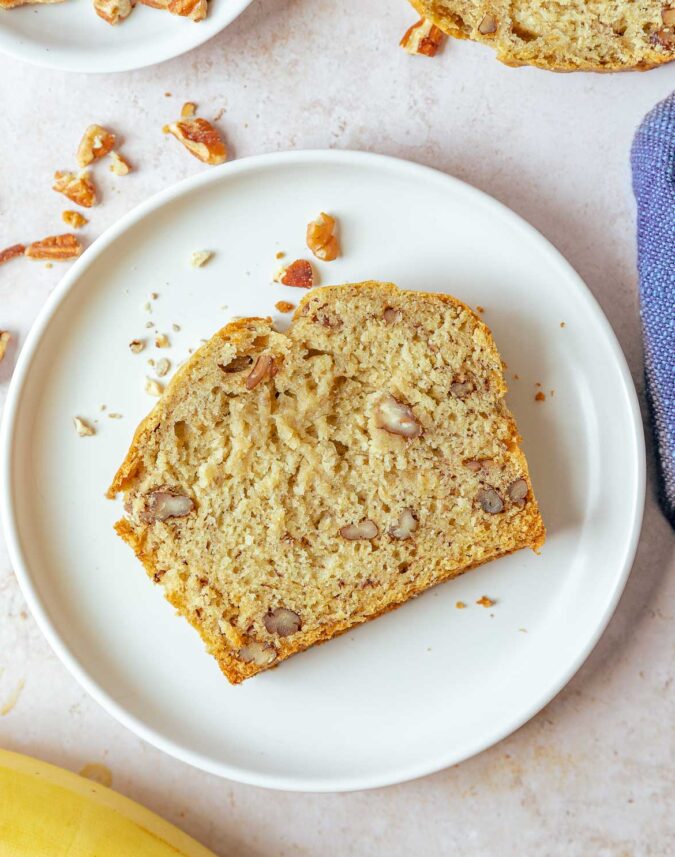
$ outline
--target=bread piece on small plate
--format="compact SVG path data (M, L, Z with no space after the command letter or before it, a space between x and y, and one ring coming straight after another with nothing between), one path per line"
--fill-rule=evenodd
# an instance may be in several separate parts
M670 61L675 57L675 7L665 0L550 0L411 0L412 4L422 15L454 38L469 39L489 45L495 49L499 60L511 66L529 65L556 71L602 71L645 70Z
M219 331L178 371L154 409L138 428L130 449L109 490L110 498L124 491L126 515L115 527L171 602L199 632L227 678L235 684L303 650L396 607L425 590L488 561L528 546L538 551L546 538L516 426L503 400L506 390L500 357L488 328L469 308L450 296L403 291L388 283L370 283L313 289L300 303L287 334L274 331L270 318L239 319Z

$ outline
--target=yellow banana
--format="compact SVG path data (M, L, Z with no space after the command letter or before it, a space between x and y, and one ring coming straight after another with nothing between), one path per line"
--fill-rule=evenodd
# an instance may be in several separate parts
M175 827L140 805L110 789L57 767L26 756L0 749L0 857L216 857L213 853Z

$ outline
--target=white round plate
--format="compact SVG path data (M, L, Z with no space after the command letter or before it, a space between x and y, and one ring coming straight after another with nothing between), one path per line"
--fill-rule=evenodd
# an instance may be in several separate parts
M124 217L76 262L51 297L23 348L9 393L0 448L4 518L12 560L30 607L54 649L84 687L113 715L149 742L200 768L243 782L282 789L334 791L381 786L424 775L469 757L509 734L540 710L573 675L594 646L615 608L634 557L644 499L644 445L635 393L622 353L604 316L579 277L544 238L501 204L457 180L414 164L362 153L332 151L267 155L227 164L163 192ZM540 557L526 550L473 571L368 624L234 688L227 683L195 632L171 609L112 527L122 508L103 497L137 424L154 402L143 390L148 358L167 355L175 363L235 315L274 315L277 300L298 301L298 290L271 283L279 249L290 259L305 256L304 227L322 209L339 217L344 256L317 267L324 284L378 278L407 288L450 292L473 306L481 305L508 367L510 405L517 418L549 537ZM155 331L169 333L171 351L129 353L129 340L152 336ZM96 437L78 437L71 421L75 414L97 422ZM191 252L206 248L216 253L204 268L189 267ZM491 610L475 604L484 593L497 601ZM546 392L546 402L533 400L539 388Z
M31 5L0 11L0 51L15 58L57 70L89 73L125 71L153 65L180 55L202 44L226 27L248 6L251 0L210 0L207 18L198 23L138 3L130 16L118 25L110 26L95 13L91 0L66 0L60 3Z

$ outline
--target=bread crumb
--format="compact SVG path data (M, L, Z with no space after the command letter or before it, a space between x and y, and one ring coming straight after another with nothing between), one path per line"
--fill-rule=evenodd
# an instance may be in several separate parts
M122 419L123 415L121 413L115 412L110 412L107 416L111 419L117 420L118 419Z
M46 269L50 269L53 268L53 263L51 262L46 262L44 266Z
M492 607L496 602L492 599L486 595L482 595L481 598L476 601L476 604L482 606L486 608Z
M516 373L512 376L514 380L520 380L520 376Z
M566 323L563 321L560 322L560 327L563 328L567 327L566 326Z
M154 328L154 323L150 321L147 321L145 325L146 329Z
M461 601L457 601L455 605L456 609L464 609L468 606L465 602Z
M190 265L193 267L200 268L207 264L214 255L212 251L195 251L191 254Z
M144 350L145 346L145 340L135 339L129 343L129 348L131 352L135 354L139 353Z
M275 254L275 258L277 259L281 259L285 257L286 253L283 251L279 251Z
M181 109L181 119L189 119L193 118L196 114L197 105L193 102L185 102Z
M292 311L295 307L293 303L286 301L278 301L275 305L275 307L279 312L284 313L288 313Z
M172 93L170 92L165 92L164 95L166 97L172 97Z
M145 312L150 313L152 312L152 307L149 301L146 301L142 306L142 310Z
M6 352L8 346L11 340L11 334L7 331L0 331L0 363L4 359Z
M172 330L175 332L179 332L181 329L180 325L176 324L177 323L172 323Z
M103 412L105 411L107 407L105 404L101 404L99 408L100 411Z
M149 296L150 299L154 301L158 299L159 295L157 292L151 292Z
M536 393L535 398L534 396L535 401L540 402L545 401L546 398L546 394L542 391L540 391Z
M540 388L541 386L542 388L542 383L540 382L535 382L535 386Z
M164 389L162 384L154 379L146 378L145 387L145 391L150 395L158 397L162 395Z
M89 763L80 768L79 775L106 787L110 787L112 783L112 774L109 768L103 764L95 763Z
M524 633L528 633L527 629L525 628L518 628L519 632Z
M483 306L477 305L476 308L477 312L481 314L485 313L485 309Z
M156 364L155 370L158 377L164 377L169 371L171 367L170 361L166 358L161 358L163 359L158 360Z
M117 176L123 176L128 175L131 170L131 166L127 160L116 151L111 151L109 154L112 161L108 169Z
M89 436L93 436L95 433L95 429L83 419L77 416L74 416L73 420L77 434L81 437Z
M166 348L170 347L170 342L168 336L164 334L160 333L155 336L154 344L155 342L155 347L160 348Z

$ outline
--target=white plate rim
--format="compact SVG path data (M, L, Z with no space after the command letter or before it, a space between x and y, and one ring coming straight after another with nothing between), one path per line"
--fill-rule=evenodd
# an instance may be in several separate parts
M13 568L32 615L55 653L81 686L111 715L139 737L170 755L207 772L246 784L286 791L313 792L344 792L383 787L408 781L437 772L472 757L497 743L520 728L547 705L573 677L592 652L614 613L624 589L633 563L641 530L646 490L646 457L643 426L637 395L625 357L614 332L593 294L570 264L546 237L519 215L488 194L454 177L433 168L385 155L349 150L324 150L320 149L270 153L241 159L188 178L156 194L134 208L97 238L68 271L48 298L29 332L18 358L8 392L0 430L0 515ZM631 503L632 521L623 563L604 611L599 617L595 628L566 669L554 676L546 689L508 722L464 748L462 752L439 752L437 760L404 766L395 774L334 778L324 780L263 774L223 762L216 762L165 737L128 712L89 675L60 637L37 593L20 545L12 500L12 456L14 441L14 427L25 382L42 338L54 315L83 270L120 236L148 214L206 184L217 181L225 173L232 174L298 162L325 163L327 159L333 163L387 167L409 176L462 190L489 207L538 243L541 249L577 289L595 323L599 324L611 349L630 411L636 470L636 491Z
M233 8L223 13L223 17L212 15L194 25L193 30L186 30L192 37L185 39L184 46L177 51L169 49L165 50L150 50L137 55L148 57L137 62L108 60L99 58L95 68L85 61L79 62L68 58L68 52L54 52L33 47L26 49L26 43L20 41L15 45L10 42L0 44L0 53L13 59L43 68L72 73L98 74L128 72L159 64L182 55L204 44L231 24L250 4L253 0L227 0ZM5 14L9 14L12 10L5 10Z

